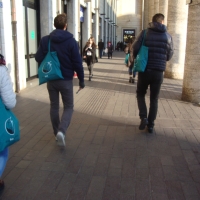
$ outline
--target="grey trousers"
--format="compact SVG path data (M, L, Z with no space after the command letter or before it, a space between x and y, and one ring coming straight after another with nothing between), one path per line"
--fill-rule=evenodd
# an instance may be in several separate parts
M54 132L55 136L59 130L60 131L61 131L64 135L67 129L70 124L73 112L73 106L74 108L73 99L73 81L71 80L54 80L56 81L51 81L47 83L47 88L49 93L50 105L50 116L52 125ZM61 96L63 104L63 112L61 118L61 120L59 116L59 94L61 94Z

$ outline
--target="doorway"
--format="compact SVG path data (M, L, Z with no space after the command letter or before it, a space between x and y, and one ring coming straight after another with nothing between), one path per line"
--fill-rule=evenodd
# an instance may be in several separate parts
M36 61L35 60L35 54L37 50L39 41L38 40L40 37L39 32L40 34L39 27L40 29L39 24L39 0L23 0L23 6L24 6L23 10L24 26L24 30L25 58L26 78L27 81L33 78L37 77L38 73L38 65Z

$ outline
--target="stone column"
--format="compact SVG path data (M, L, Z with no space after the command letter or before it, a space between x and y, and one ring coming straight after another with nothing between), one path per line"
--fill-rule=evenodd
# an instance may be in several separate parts
M154 14L159 13L159 0L154 0Z
M200 58L200 46L199 37L200 17L199 13L200 7L200 2L197 0L193 0L191 4L189 4L188 23L187 39L186 52L185 63L184 74L183 85L182 96L182 100L191 102L198 103L200 102L200 70L199 66Z
M79 26L79 13L81 12L76 12L80 10L79 2L78 1L74 1L72 2L73 4L73 34L76 41L78 42L79 40L78 30Z
M105 44L104 42L105 47L107 47L108 37L108 19L106 19L107 18L109 17L108 12L108 2L105 2L105 15L106 13L105 18L105 27L104 26L105 30L105 42L104 40Z
M165 17L164 24L167 25L167 21L168 9L168 0L159 0L159 13L162 13Z
M42 37L49 34L54 28L53 25L53 16L52 9L53 11L52 6L52 0L49 0L45 1L40 1L40 19L43 19L41 20L40 20L41 36Z
M186 38L187 30L188 7L188 6L185 1L179 0L169 0L168 3L168 22L167 20L168 27L168 31L172 36L174 44L174 54L172 58L167 64L165 75L166 78L183 79L184 66L185 58Z
M150 21L148 20L150 19L149 14L149 1L144 1L144 22L143 26L145 30L147 28Z
M95 36L95 42L98 46L99 38L99 0L95 0L95 25L96 29ZM99 57L99 52L97 48L96 53L97 57Z
M88 2L87 5L86 16L87 14L86 24L87 34L87 38L88 40L91 36L92 30L92 25L91 18L92 20L91 7L91 3Z
M61 0L57 0L57 14L61 14L62 13L61 4Z
M152 18L154 14L154 0L149 0L149 22L152 22Z
M90 3L86 3L87 6L84 11L84 21L82 25L83 26L82 29L82 39L83 49L85 45L89 38L91 34L91 28L92 30L91 21L91 8Z

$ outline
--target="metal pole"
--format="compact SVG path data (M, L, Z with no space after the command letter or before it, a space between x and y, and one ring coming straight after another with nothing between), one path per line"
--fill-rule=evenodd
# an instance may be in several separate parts
M20 92L20 88L19 73L18 56L18 51L17 34L17 29L16 12L16 7L15 0L12 0L12 30L13 34L14 46L14 55L15 71L15 90L18 94Z

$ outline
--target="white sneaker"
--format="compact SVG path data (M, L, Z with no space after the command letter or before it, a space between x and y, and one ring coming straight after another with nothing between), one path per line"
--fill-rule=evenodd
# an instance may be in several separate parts
M65 146L65 137L63 133L62 132L58 132L56 136L57 140L57 144L60 146Z

